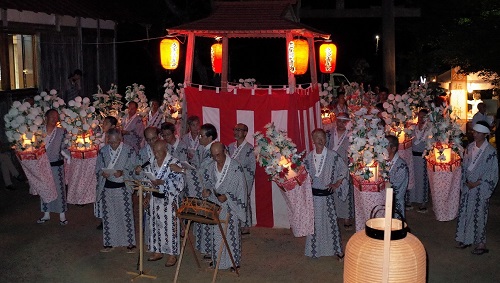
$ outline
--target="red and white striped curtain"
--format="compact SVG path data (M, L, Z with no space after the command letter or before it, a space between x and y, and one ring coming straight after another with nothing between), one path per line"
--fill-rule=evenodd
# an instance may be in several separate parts
M203 123L211 123L217 128L220 141L227 145L234 141L232 128L238 123L244 123L250 128L246 140L252 144L256 144L253 136L255 132L264 130L266 124L273 122L278 129L287 131L288 136L296 143L299 151L305 150L309 151L312 147L310 132L316 128L321 127L321 123L319 99L319 92L317 86L304 89L297 89L295 93L287 94L287 89L249 89L243 88L234 90L230 92L219 92L213 89L204 89L200 87L186 87L185 91L188 111L188 115L196 115L200 117ZM263 168L257 165L255 185L252 195L253 219L257 226L266 227L288 228L289 224L286 204L278 187L269 180Z

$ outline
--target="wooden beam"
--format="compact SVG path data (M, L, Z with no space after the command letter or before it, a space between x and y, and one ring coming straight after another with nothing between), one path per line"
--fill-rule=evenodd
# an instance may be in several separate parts
M395 61L395 31L394 8L394 0L383 0L382 2L384 11L382 21L382 40L383 62L383 77L385 86L389 89L389 93L395 93L396 89L396 78L395 74L396 70Z
M221 87L222 91L227 91L228 75L229 66L228 43L228 37L223 37L222 40L222 66L221 83Z
M306 40L308 40L309 50L309 65L311 78L311 82L314 87L316 85L318 81L317 76L317 71L316 66L317 66L316 62L315 47L314 42L314 38L310 37Z
M0 68L2 72L1 89L2 90L10 90L11 88L10 74L9 70L10 70L8 54L9 54L8 50L8 34L7 30L4 30L0 31L0 50L2 50L2 52L0 52Z
M195 37L193 32L188 33L186 52L186 60L185 69L184 82L188 87L192 82L192 74L194 58Z

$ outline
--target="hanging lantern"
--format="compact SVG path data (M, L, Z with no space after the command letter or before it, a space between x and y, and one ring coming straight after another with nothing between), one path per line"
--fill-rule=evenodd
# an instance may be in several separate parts
M166 38L161 41L160 46L160 50L161 64L164 69L170 70L174 70L178 67L179 59L179 53L180 45L177 39L173 38Z
M296 39L289 42L288 49L288 56L289 68L290 72L296 75L302 75L307 71L308 65L309 48L307 40L301 39Z
M334 44L330 42L328 43L323 43L320 47L319 53L319 57L320 71L323 73L329 74L335 72L336 62L337 48L335 44Z
M222 43L216 43L211 46L211 58L212 68L215 74L216 73L222 73Z

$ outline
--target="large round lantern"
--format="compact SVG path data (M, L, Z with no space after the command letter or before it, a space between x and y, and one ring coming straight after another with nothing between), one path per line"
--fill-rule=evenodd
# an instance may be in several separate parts
M290 72L295 75L302 75L307 71L308 65L309 48L307 40L301 39L296 39L289 42L288 49L288 62Z
M179 55L180 45L178 40L174 38L166 38L161 41L160 46L160 50L161 64L163 68L169 70L173 70L177 68L178 67L179 59Z
M222 43L216 43L211 46L211 58L212 68L215 74L216 73L222 73Z
M335 72L336 62L337 48L335 44L334 44L330 42L329 43L325 43L321 44L319 52L319 59L320 71L323 73L329 74Z

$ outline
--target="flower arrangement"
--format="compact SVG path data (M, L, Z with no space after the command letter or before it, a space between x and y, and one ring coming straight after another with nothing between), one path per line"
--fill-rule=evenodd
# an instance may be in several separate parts
M138 107L137 112L140 116L145 117L147 116L149 111L148 100L145 94L145 88L143 85L139 85L135 83L131 86L127 86L126 89L125 98L127 102L134 101L138 104Z
M265 126L266 132L264 133L258 132L253 135L256 141L255 151L259 165L264 168L270 179L278 183L283 183L288 179L287 176L291 171L297 169L302 163L302 159L305 152L297 153L296 143L295 145L290 138L288 138L285 131L277 130L274 123L270 123Z
M53 89L48 93L44 91L34 97L34 104L40 107L43 113L51 109L56 109L60 114L63 107L64 109L65 104L64 100L57 95L57 90Z
M352 114L352 125L348 126L351 133L349 138L350 144L348 151L350 163L349 166L350 170L354 175L359 176L366 180L378 176L373 176L373 172L367 167L377 163L381 168L382 176L386 179L387 173L385 170L385 160L387 159L388 155L387 149L388 141L385 137L385 133L383 128L379 126L380 119L377 115L379 111L375 108L362 107Z
M256 87L255 82L256 84L256 79L252 78L242 79L243 78L239 79L239 87L242 88L240 87L248 88L252 88Z
M332 85L331 87L328 83L324 83L323 86L323 90L319 92L320 103L323 108L327 108L330 107L331 103L332 103L334 98L332 90L333 90Z
M118 117L118 114L123 106L123 102L121 101L122 97L121 95L117 93L117 85L111 83L111 88L105 94L98 84L98 89L97 93L93 95L94 100L93 105L98 112L100 113L103 118L110 116Z
M426 141L426 147L423 155L426 156L435 148L439 150L440 154L438 159L445 159L443 152L445 148L450 148L461 157L463 156L463 148L461 144L461 136L464 134L459 125L458 119L453 113L450 105L444 108L440 107L436 107L433 102L431 105L431 110L428 115L429 118L428 123L430 123L426 133L427 138Z
M99 126L98 116L95 110L95 107L90 104L90 100L86 97L82 99L79 95L75 100L68 101L68 107L62 110L65 116L61 121L61 125L67 132L65 143L69 145L71 149L83 150L93 148L99 141L98 137L96 137L96 131L93 131Z
M363 84L359 84L354 82L349 85L345 86L345 97L347 104L350 113L353 113L365 106L367 107L372 106L376 103L373 100L373 96L371 91L364 92Z
M385 120L386 124L391 128L393 133L399 138L403 133L407 136L412 134L412 129L404 126L412 119L413 113L411 106L413 102L413 98L412 98L406 93L402 95L398 94L389 94L386 102L384 102L383 106L385 110L386 115Z
M177 84L177 90L174 83L171 78L167 78L164 85L165 89L164 96L164 100L162 105L162 109L166 118L177 121L182 118L183 112L182 106L184 98L184 85L181 83Z
M428 83L423 84L418 81L412 81L410 86L405 93L412 99L409 106L414 112L418 112L422 108L429 108L432 100L431 94L432 90L428 88Z
M43 146L43 136L44 112L40 106L33 106L28 102L22 103L18 101L14 101L13 104L8 112L4 117L5 127L6 132L5 132L9 142L13 143L15 151L28 151L38 149Z

